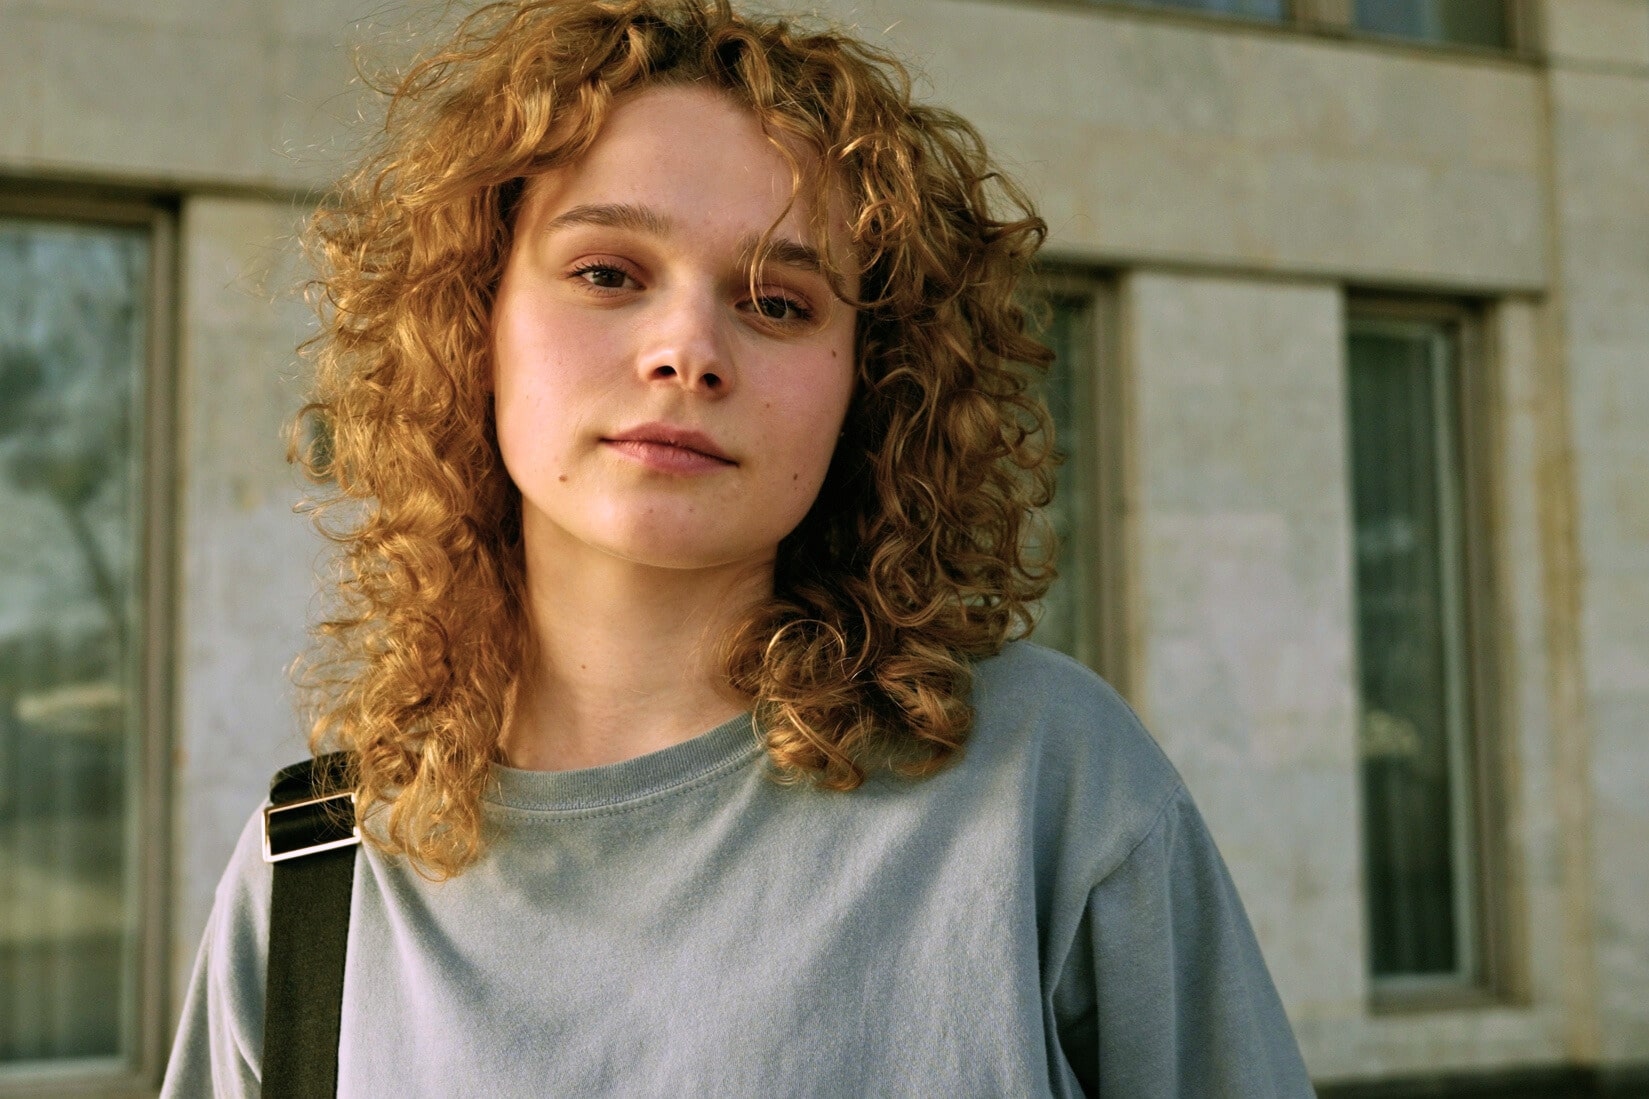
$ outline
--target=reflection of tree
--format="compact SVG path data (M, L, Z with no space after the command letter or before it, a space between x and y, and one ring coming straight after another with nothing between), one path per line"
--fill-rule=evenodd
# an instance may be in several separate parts
M84 562L94 594L107 615L120 653L126 651L126 617L120 586L88 518L90 510L115 471L113 459L122 446L125 424L117 403L103 403L100 415L89 421L82 406L76 409L82 415L70 416L48 385L42 358L30 348L0 348L0 443L10 442L3 469L18 490L43 493L58 506Z
M130 753L134 746L131 636L138 631L130 579L135 542L131 439L144 343L143 283L149 250L141 230L0 220L0 975L0 1062L114 1055L121 1049L121 1019L129 1015L131 896Z

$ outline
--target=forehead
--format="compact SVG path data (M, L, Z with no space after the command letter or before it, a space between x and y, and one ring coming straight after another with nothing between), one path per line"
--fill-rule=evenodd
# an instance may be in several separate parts
M576 162L545 172L528 182L524 215L541 226L569 208L589 204L626 205L659 212L662 222L702 232L724 231L741 235L775 226L787 237L807 239L816 199L805 184L817 169L818 155L797 139L779 136L784 152L764 132L756 114L718 90L693 86L659 86L633 93L616 103L591 145ZM838 186L826 187L830 209L828 232L832 255L841 255L848 231Z

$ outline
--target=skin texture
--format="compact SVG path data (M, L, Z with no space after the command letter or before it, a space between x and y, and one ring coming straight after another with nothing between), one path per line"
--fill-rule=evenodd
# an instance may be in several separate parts
M567 769L620 761L688 739L747 708L720 683L710 657L714 642L743 609L771 592L776 546L804 517L822 485L852 392L855 315L806 262L809 208L799 200L774 235L784 246L765 263L755 297L748 282L753 243L777 220L791 194L791 168L750 114L717 92L688 88L654 88L618 105L584 159L529 182L494 308L494 393L499 442L506 467L521 492L530 612L539 659L523 671L502 738L506 757L514 767ZM699 432L716 458L677 446L628 438L648 424ZM830 248L845 249L845 224L836 218Z

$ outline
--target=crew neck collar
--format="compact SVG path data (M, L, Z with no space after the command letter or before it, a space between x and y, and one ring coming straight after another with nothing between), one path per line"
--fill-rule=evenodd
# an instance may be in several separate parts
M570 771L534 771L492 763L485 802L503 807L539 811L574 811L611 807L663 794L716 772L740 765L764 749L755 735L751 714L747 712L687 741L625 761Z

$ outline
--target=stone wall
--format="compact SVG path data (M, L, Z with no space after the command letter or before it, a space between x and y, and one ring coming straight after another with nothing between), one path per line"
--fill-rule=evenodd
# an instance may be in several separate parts
M1134 664L1141 716L1179 767L1229 862L1292 1020L1357 1018L1366 997L1358 839L1350 531L1343 467L1345 451L1341 297L1334 286L1137 271L1123 283L1120 314L1134 405L1136 486L1130 571L1139 587Z
M1553 148L1555 269L1554 306L1567 382L1574 492L1573 539L1579 585L1574 608L1579 666L1575 717L1589 738L1589 823L1593 889L1598 1045L1604 1060L1642 1060L1649 1049L1649 737L1644 730L1649 708L1649 4L1596 0L1574 5L1552 0L1547 12L1556 59L1549 90Z
M1140 260L1489 288L1540 285L1545 276L1539 74L1525 65L1495 60L1465 64L1415 51L1374 50L1226 20L1211 34L1208 22L1050 4L868 0L831 5L830 13L918 62L937 101L953 107L981 128L999 157L1033 186L1052 231L1051 248L1074 256L1118 262Z
M294 208L257 200L205 197L188 199L182 212L180 281L179 596L173 787L174 859L172 991L177 1010L219 877L248 815L256 808L275 769L308 755L284 672L304 643L304 626L313 609L315 563L324 546L307 521L292 512L305 486L284 461L284 425L301 403L296 345L311 327L310 316L294 289L301 277L292 240L300 217Z

